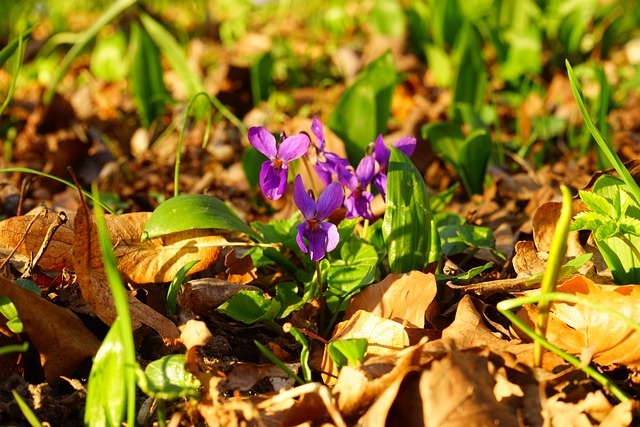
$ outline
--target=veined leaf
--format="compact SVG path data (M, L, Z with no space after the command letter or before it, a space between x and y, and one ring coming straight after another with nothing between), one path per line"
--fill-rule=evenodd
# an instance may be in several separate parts
M168 234L192 229L215 228L238 231L256 239L261 240L260 236L248 225L238 217L232 209L220 199L210 196L195 194L184 194L167 200L158 206L149 219L142 236L143 241L151 238L163 236Z
M171 400L186 396L199 397L198 389L200 385L199 381L185 368L186 358L185 354L172 354L163 357L150 363L145 369L143 374L139 373L138 378L138 384L143 391L148 395L157 399L167 400Z
M383 235L388 248L388 254L391 271L395 273L404 273L413 270L423 270L428 261L430 242L430 230L432 218L429 203L427 190L422 176L407 156L392 146L387 178L387 205L382 228Z
M217 310L226 315L234 319L242 322L246 324L252 324L259 321L273 321L277 316L280 310L280 303L276 300L272 300L265 298L262 292L249 290L241 291L234 295L227 301L218 307Z
M580 190L579 193L581 199L588 207L591 211L597 214L603 215L607 217L615 220L618 216L614 207L607 199L597 194L588 191Z

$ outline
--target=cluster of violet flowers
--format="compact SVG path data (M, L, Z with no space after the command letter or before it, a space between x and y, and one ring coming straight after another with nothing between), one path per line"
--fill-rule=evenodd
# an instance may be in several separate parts
M288 179L289 163L304 156L312 165L320 180L327 186L316 201L312 190L306 190L299 174L294 179L294 201L304 218L304 222L297 226L297 244L304 253L308 253L312 261L319 261L339 243L339 235L335 224L325 221L335 210L342 206L346 209L345 218L355 218L360 217L368 220L374 218L371 206L373 195L370 190L372 183L386 200L387 169L391 153L380 134L373 145L372 153L363 157L355 169L348 160L326 150L322 124L318 118L314 117L310 130L315 137L315 143L311 142L309 136L305 133L289 136L281 134L281 143L277 145L275 137L265 128L261 126L251 127L248 132L248 138L251 145L269 159L261 165L259 179L261 190L267 199L274 200L280 199L287 189ZM400 139L392 145L410 157L416 146L416 138L407 136Z

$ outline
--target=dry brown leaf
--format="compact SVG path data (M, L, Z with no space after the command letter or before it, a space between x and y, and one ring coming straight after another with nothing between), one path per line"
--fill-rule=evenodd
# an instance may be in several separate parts
M60 381L60 376L71 376L77 368L86 358L94 356L100 345L100 341L91 333L77 316L67 309L58 306L0 276L0 294L8 296L16 307L20 318L24 325L24 332L29 336L29 340L40 354L41 363L47 380L51 385ZM2 325L0 325L0 331L6 334L12 333Z
M438 316L438 308L436 300L437 288L434 275L415 271L404 274L390 274L383 281L369 286L352 298L345 312L344 319L348 319L359 310L363 310L384 318L396 321L406 326L420 328L425 328L425 315L428 321Z
M351 318L336 325L333 335L330 341L335 341L359 338L364 338L368 340L367 357L393 354L409 345L409 338L402 324L381 317L363 310L358 310ZM331 385L335 382L334 378L337 377L338 371L337 367L329 356L326 346L325 347L321 367L322 371L333 375L333 377L322 374L326 384Z
M240 258L236 258L235 249L232 249L225 257L225 267L228 268L224 271L228 274L227 281L231 283L242 284L248 283L256 279L256 269L250 256L245 256Z
M518 276L518 278L523 278L530 277L545 270L546 266L546 261L540 258L537 253L534 242L530 241L518 241L515 246L515 255L512 262L514 269Z
M117 314L103 265L101 252L98 242L97 230L92 218L83 206L80 206L74 222L74 232L73 255L74 267L82 295L86 302L93 307L97 316L107 325L111 325L116 318ZM137 299L130 292L128 296L131 314L132 327L135 331L144 324L157 331L166 343L171 343L180 336L178 328L170 320Z
M210 230L190 230L140 242L142 233L151 213L144 212L119 215L105 215L105 221L118 263L118 269L126 280L135 283L158 283L171 281L180 268L190 261L201 260L189 272L194 273L208 268L218 257L226 241L223 237L212 235ZM50 225L58 217L56 213L49 212L37 218L22 244L18 245L33 217L29 215L9 218L0 223L0 240L9 248L17 247L19 253L28 256L37 252ZM74 223L76 215L70 213L67 223L58 229L38 265L45 269L61 271L65 267L69 268L74 264L72 248L76 240Z
M543 413L547 425L561 427L589 427L593 425L592 419L600 426L617 427L625 427L631 425L633 414L633 401L629 401L621 403L616 406L611 405L602 391L598 390L589 394L583 399L576 403L562 401L563 394L556 394L550 397L545 403Z
M554 202L547 202L538 207L533 216L532 220L533 236L536 247L538 251L548 253L550 249L552 240L560 214L562 203ZM578 231L573 231L568 233L567 242L567 248L566 257L574 257L585 253L584 249L579 241L579 235ZM573 215L578 214L579 208L576 204L573 208Z
M241 285L214 278L203 278L191 280L183 284L181 293L178 295L177 302L178 307L183 311L190 311L196 315L200 315L216 308L225 302L234 295L241 291L248 290L252 290L262 292L262 290L256 287L248 285Z
M547 339L570 354L579 355L587 351L593 354L593 362L605 365L614 363L640 367L640 334L624 322L610 315L581 304L573 304L557 302L552 304L549 315L549 323L547 331ZM582 276L577 276L558 285L557 291L569 293L589 299L632 319L640 319L640 285L617 286L599 285ZM517 314L531 324L536 315L536 307L526 306Z

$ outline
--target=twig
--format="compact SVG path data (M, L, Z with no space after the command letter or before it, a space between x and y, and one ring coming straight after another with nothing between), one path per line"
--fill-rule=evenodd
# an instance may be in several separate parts
M65 212L60 212L56 218L55 222L50 225L46 233L40 248L36 255L30 262L26 269L21 278L26 278L31 276L33 268L35 267L43 255L50 243L56 230L61 226L67 222L68 218Z

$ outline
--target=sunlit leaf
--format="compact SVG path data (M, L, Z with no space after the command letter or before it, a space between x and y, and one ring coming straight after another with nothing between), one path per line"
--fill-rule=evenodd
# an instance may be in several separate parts
M388 249L389 264L392 272L401 273L413 270L423 270L428 261L430 244L430 228L432 219L426 186L421 174L406 155L395 148L391 148L391 155L388 169L387 192L387 205L384 217L382 230Z
M280 303L276 300L267 299L262 292L248 290L239 292L233 296L227 301L217 308L218 311L234 319L242 322L246 324L252 324L259 321L271 321L276 318L280 308Z
M349 365L355 367L359 366L364 361L368 344L368 340L360 338L361 339L348 339L329 342L327 350L331 359L335 362L339 369L348 364Z
M0 295L0 312L7 320L6 324L9 329L13 332L17 334L21 333L23 330L23 325L19 317L18 311L16 307L10 299L5 295Z
M196 194L184 194L167 200L159 205L150 217L143 233L143 240L149 239L181 231L193 229L215 228L238 231L260 240L259 235L235 214L233 210L221 200L211 196Z
M199 381L185 368L186 358L185 354L171 354L163 357L150 363L144 371L144 378L139 380L139 385L146 394L157 399L170 400L186 396L190 396L195 397L199 396L198 389L200 385Z

